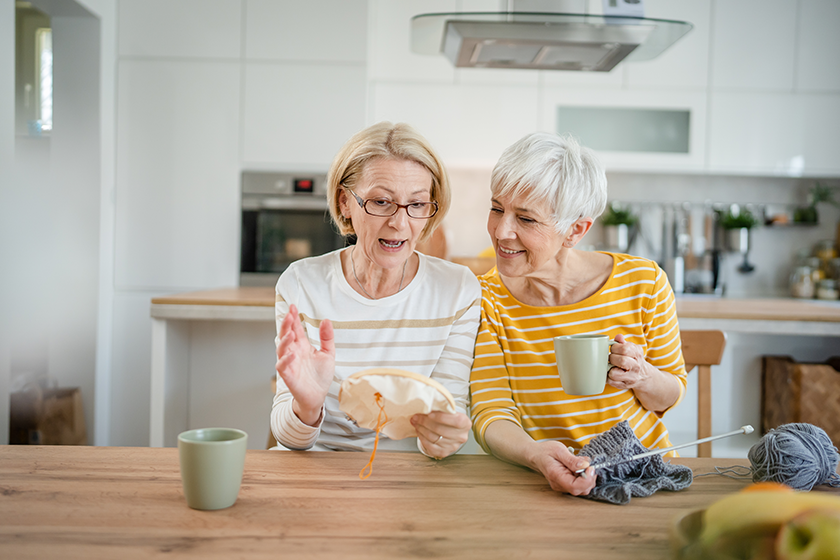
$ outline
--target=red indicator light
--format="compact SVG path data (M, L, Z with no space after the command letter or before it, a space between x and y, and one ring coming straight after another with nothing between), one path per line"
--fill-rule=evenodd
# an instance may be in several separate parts
M294 192L313 192L314 181L311 179L296 179L294 182Z

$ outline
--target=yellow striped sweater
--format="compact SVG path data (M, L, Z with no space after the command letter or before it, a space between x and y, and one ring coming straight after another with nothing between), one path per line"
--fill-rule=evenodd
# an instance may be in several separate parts
M567 395L562 389L556 367L552 337L575 334L607 334L612 338L622 333L627 341L642 346L648 362L663 371L675 375L680 383L679 403L685 393L686 379L673 293L665 274L652 260L622 254L611 254L614 264L609 279L595 294L576 304L553 307L535 307L520 303L510 294L495 269L479 278L482 288L481 323L477 340L470 384L473 423L477 441L489 453L483 434L490 424L498 420L512 421L521 427L536 441L555 440L579 449L594 437L626 418L643 444L649 448L670 446L667 431L659 415L643 408L631 390L619 390L608 385L601 395L580 397Z

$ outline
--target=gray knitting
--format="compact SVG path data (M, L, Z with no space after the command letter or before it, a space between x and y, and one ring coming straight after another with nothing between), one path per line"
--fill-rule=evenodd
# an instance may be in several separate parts
M665 462L661 455L654 455L610 467L604 467L596 470L597 478L596 485L586 498L618 504L628 504L632 496L643 497L649 496L659 490L679 491L688 487L692 481L692 472L690 468ZM584 446L578 455L589 457L591 464L607 463L627 459L634 455L650 451L640 442L626 420L614 426L608 431L597 436Z

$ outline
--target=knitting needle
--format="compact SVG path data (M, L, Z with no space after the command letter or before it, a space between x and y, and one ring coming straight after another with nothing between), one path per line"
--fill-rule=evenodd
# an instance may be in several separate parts
M714 436L707 437L690 442L666 448L654 450L635 455L629 458L617 461L591 465L590 466L596 469L606 467L610 467L650 456L664 454L671 451L687 447L698 445L707 442L740 434L751 434L755 429L750 425L746 425L734 431ZM587 469L580 469L574 472L578 474L582 473Z

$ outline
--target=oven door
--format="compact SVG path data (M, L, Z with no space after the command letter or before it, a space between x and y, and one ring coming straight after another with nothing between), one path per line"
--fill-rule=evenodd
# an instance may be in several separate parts
M282 272L295 260L326 253L345 246L344 238L336 232L324 204L322 208L298 207L242 209L242 232L240 270L240 286L259 286L274 285Z

